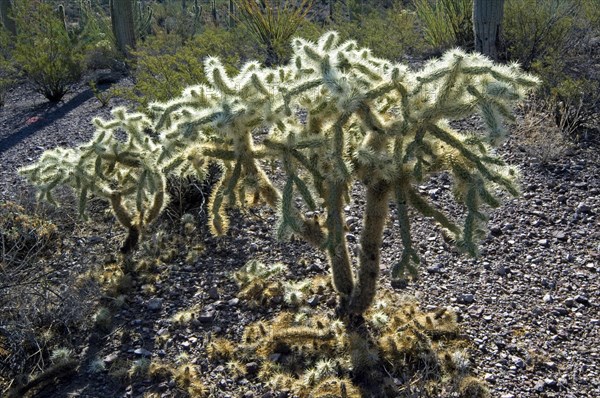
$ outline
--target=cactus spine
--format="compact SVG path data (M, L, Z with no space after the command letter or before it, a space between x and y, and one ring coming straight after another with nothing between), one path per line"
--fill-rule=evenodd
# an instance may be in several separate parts
M475 42L475 50L493 59L497 59L497 53L500 36L500 28L503 17L504 0L474 0L473 7L473 23Z
M130 50L135 48L135 30L134 7L133 0L110 0L109 4L113 33L115 37L117 47L123 54L128 55L130 54Z
M156 219L166 201L164 181L167 175L204 174L209 161L220 162L225 172L214 190L209 203L209 225L214 235L226 234L228 229L227 207L264 203L279 210L278 237L283 238L295 235L326 251L342 314L362 315L371 305L377 286L382 238L390 199L396 203L396 218L404 248L399 262L392 267L393 278L414 270L419 259L411 241L409 207L440 224L462 250L474 254L485 216L479 208L500 206L493 192L500 188L516 196L515 172L488 149L503 137L502 120L511 117L510 106L538 83L535 78L522 72L516 65L498 66L484 57L453 50L418 71L372 56L368 49L360 48L352 41L340 43L337 32L329 32L314 43L294 38L292 62L287 66L269 68L252 61L244 66L237 76L229 77L219 59L209 57L204 64L209 84L190 87L179 97L169 102L152 104L146 114L128 113L120 107L113 112L113 121L95 120L98 132L92 142L77 149L58 149L46 152L37 163L20 171L39 188L40 196L52 201L52 189L58 185L70 185L80 193L83 211L88 194L109 198L117 218L134 238ZM455 199L468 210L462 227L419 194L416 187L428 174L446 171L453 175ZM349 203L349 189L355 180L366 187L366 203L356 271L352 262L345 235L344 207ZM481 114L488 130L487 136L466 135L452 128L448 122L477 112ZM261 160L280 160L286 179L282 189L275 188L264 171ZM298 196L307 210L323 209L324 219L305 218L296 203ZM262 143L255 142L252 132L259 126L269 131ZM130 135L126 142L116 140L111 132L118 129ZM295 110L306 110L306 124Z

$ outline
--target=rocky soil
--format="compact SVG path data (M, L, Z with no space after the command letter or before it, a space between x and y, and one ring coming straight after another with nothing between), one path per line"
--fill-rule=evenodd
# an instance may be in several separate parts
M462 331L471 341L473 372L487 381L493 397L599 397L600 389L600 149L596 143L575 147L545 167L518 147L519 137L512 137L501 149L510 163L520 166L523 196L506 199L502 207L490 212L490 233L481 245L481 256L475 260L458 254L442 238L439 228L421 217L414 218L414 238L423 260L418 280L405 286L390 286L389 267L401 254L400 236L391 220L385 233L381 284L403 295L414 295L425 309L451 305L459 315ZM144 379L132 383L119 382L105 371L92 372L90 365L98 358L108 367L119 361L132 361L143 357L174 362L184 354L200 368L202 382L210 387L213 397L286 397L285 393L271 392L254 378L234 379L227 371L226 364L207 360L205 347L210 334L233 338L239 337L244 325L261 318L271 318L281 307L253 309L236 297L238 290L230 275L252 257L270 263L281 261L289 266L289 278L295 279L327 273L326 258L301 242L275 242L271 229L276 217L268 209L258 209L245 214L234 213L232 229L226 238L215 239L199 224L197 236L177 247L192 244L202 246L203 251L197 259L185 260L185 254L176 253L161 266L151 288L147 281L134 281L108 335L85 326L94 308L80 312L84 322L77 336L65 336L80 364L75 374L47 388L37 396L56 397L140 397L147 391L157 391L164 397L177 396L173 382L157 386ZM9 93L6 106L0 110L0 201L12 200L31 203L32 191L16 174L16 169L37 159L44 149L84 142L92 136L91 117L109 114L83 85L56 107L47 107L42 98L24 85ZM50 278L59 281L110 262L124 234L100 204L94 203L91 221L76 220L72 206L66 205L63 211L47 210L49 216L62 230L60 253L47 261L55 266ZM438 204L460 217L461 211L450 201L450 180L441 174L419 187L422 194L431 196ZM361 190L357 187L353 192L353 204L347 208L348 239L354 251L361 228ZM173 319L174 314L192 308L198 315L195 321L179 327ZM317 297L320 306L331 312L329 297ZM463 124L465 128L478 124L475 118ZM90 308L99 299L88 296Z

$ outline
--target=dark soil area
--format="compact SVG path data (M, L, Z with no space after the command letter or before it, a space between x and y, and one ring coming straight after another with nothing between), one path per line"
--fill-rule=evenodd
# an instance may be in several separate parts
M37 397L140 397L151 391L163 397L179 396L174 383L122 378L110 373L113 365L147 358L175 363L183 357L199 367L200 378L214 397L287 397L286 392L274 392L253 377L233 378L225 363L207 359L206 348L211 335L239 340L244 326L259 319L269 319L285 308L285 304L255 309L236 297L239 290L231 275L252 258L270 264L281 261L289 267L287 278L295 280L328 273L325 256L302 242L278 242L274 238L275 213L263 208L233 214L231 231L223 238L211 237L203 223L205 215L200 205L191 211L199 220L193 235L181 234L179 221L183 211L175 204L156 227L167 231L164 244L158 233L148 237L140 251L160 247L161 266L122 287L123 302L116 308L112 325L103 333L91 321L98 305L108 305L101 288L76 289L78 278L90 273L109 272L125 234L102 203L92 201L89 221L80 220L67 191L63 208L34 205L34 192L16 173L17 168L34 162L44 150L60 146L74 146L88 140L93 134L92 117L109 115L109 108L103 108L84 84L54 107L25 85L8 94L5 108L0 108L0 201L16 201L46 216L59 227L60 235L55 251L30 267L46 266L48 281L65 285L62 307L77 305L78 319L59 336L72 350L77 366L42 389ZM472 372L487 382L493 397L600 397L600 149L597 144L574 145L560 158L545 166L519 147L519 137L512 137L500 150L521 172L522 197L507 198L500 208L490 212L489 234L481 244L481 256L475 260L459 254L442 238L441 230L428 219L416 216L413 223L413 239L418 245L422 259L418 280L401 287L391 287L389 267L400 258L402 246L397 227L390 220L384 236L381 284L399 294L415 296L424 310L450 305L459 315L461 332L471 341ZM449 179L440 174L418 188L456 216L462 213L451 200ZM356 187L346 214L349 229L347 238L355 252L361 228L362 192ZM316 301L326 314L334 314L333 292L326 292ZM195 313L194 322L180 323L174 317L183 310ZM11 376L11 365L2 359L1 377ZM478 125L475 119L464 122L464 128ZM0 331L8 325L0 312ZM107 370L95 369L99 359Z

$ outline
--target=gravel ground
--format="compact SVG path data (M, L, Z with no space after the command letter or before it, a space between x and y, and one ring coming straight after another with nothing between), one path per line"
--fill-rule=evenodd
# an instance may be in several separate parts
M520 149L513 137L500 150L511 163L520 166L523 196L507 199L501 208L490 212L490 233L481 245L481 256L475 260L458 254L441 237L439 228L417 215L412 228L423 260L419 279L400 289L389 286L389 267L400 255L400 236L391 222L384 235L382 285L417 298L424 309L450 305L458 312L462 331L472 342L474 374L486 380L494 397L600 397L600 225L600 152L597 144L574 148L546 167ZM296 278L326 274L326 258L301 242L281 243L274 240L271 228L276 216L265 208L242 215L235 212L229 236L219 239L211 238L203 227L195 243L203 246L204 254L192 263L176 256L160 270L160 277L150 290L143 281L135 281L125 304L116 315L114 331L105 336L92 331L76 340L78 358L82 364L75 376L38 395L52 397L101 397L140 396L151 389L166 397L177 395L172 384L164 383L157 387L144 380L132 384L115 382L104 372L92 374L88 367L94 358L102 358L105 364L148 357L173 360L185 352L200 369L203 383L211 387L214 397L277 397L254 379L231 379L224 365L206 360L205 345L209 334L236 338L248 322L273 315L279 308L252 309L236 298L237 288L230 275L252 257L271 263L280 260L289 266L289 277ZM16 174L16 169L38 158L45 149L84 142L92 136L91 117L109 114L83 85L56 107L49 108L40 96L23 86L9 93L6 106L0 110L0 200L30 201L32 192ZM124 235L111 219L100 212L89 222L75 221L63 238L62 272L81 272L115 252ZM450 180L442 174L419 186L421 193L434 199L438 204L458 216L461 212L450 200ZM354 204L347 209L349 232L347 237L354 251L360 231L361 193L358 187L352 193ZM190 307L198 308L198 321L186 326L175 326L171 316ZM297 266L304 259L308 266ZM468 120L465 127L478 121Z

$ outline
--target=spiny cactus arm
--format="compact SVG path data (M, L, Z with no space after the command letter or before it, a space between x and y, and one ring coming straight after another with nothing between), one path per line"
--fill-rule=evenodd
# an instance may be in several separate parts
M414 277L417 275L417 269L415 265L419 264L420 260L417 251L413 248L412 237L410 229L410 220L408 212L408 200L406 196L406 190L403 186L403 184L396 184L395 189L396 203L396 207L398 218L398 222L403 248L400 261L395 264L391 271L392 278L397 279L407 272Z
M413 207L422 214L427 217L431 217L442 226L458 237L460 234L460 230L455 223L449 220L444 213L436 209L417 193L412 186L406 186L404 196Z
M510 193L515 196L518 196L518 191L513 181L510 179L498 173L496 173L484 164L478 155L468 149L465 144L448 130L442 128L436 125L428 125L427 127L429 132L437 138L458 150L463 157L474 165L474 166L481 174L485 178L503 187Z

